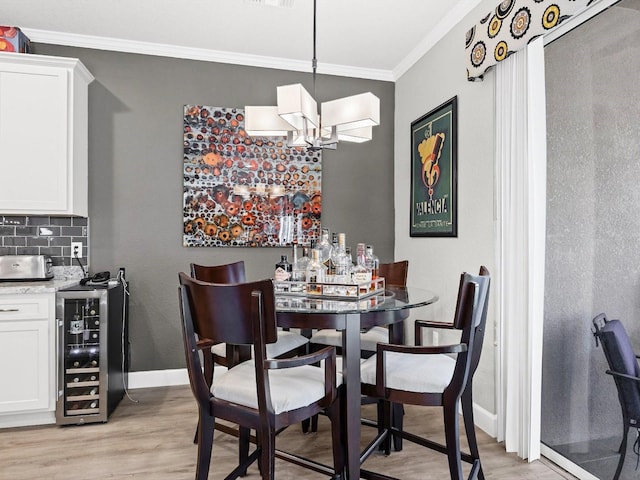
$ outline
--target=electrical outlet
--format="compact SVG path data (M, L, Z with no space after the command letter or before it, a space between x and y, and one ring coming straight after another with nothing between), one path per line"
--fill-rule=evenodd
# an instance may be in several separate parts
M81 242L71 242L71 254L72 258L82 258L83 243Z

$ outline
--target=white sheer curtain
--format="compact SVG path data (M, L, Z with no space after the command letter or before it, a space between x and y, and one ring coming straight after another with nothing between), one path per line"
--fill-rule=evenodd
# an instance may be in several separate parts
M496 66L496 167L498 222L498 247L500 303L500 352L498 394L499 440L504 440L506 449L532 461L540 457L540 410L542 335L544 292L544 271L546 164L546 145L543 41L540 37Z

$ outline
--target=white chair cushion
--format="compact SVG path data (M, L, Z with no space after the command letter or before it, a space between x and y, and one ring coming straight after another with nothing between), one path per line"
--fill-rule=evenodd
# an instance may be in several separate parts
M371 351L375 352L377 349L377 343L389 343L389 332L388 328L380 326L376 326L361 334L361 350L367 351Z
M269 371L269 380L272 405L276 414L301 408L309 405L323 397L325 393L324 382L324 369L313 366L302 366L286 369ZM254 409L258 409L257 393L254 362L250 360L242 363L215 378L210 392L217 398ZM338 385L342 383L342 375L337 374L336 379Z
M268 358L275 358L306 344L309 340L302 335L293 331L278 330L278 339L275 343L267 345L266 349ZM223 357L226 357L226 343L220 343L211 347L211 351L216 355Z
M376 326L361 334L361 350L368 351L376 351L378 343L389 343L389 333L387 328L380 326ZM322 329L313 334L310 340L310 342L314 344L329 345L338 347L342 347L342 332L331 329Z
M386 352L386 387L391 389L423 393L442 393L451 381L456 362L454 358L443 354L432 355L424 354L406 354L394 352ZM376 385L376 354L366 360L361 366L361 379L364 384Z
M317 331L311 336L310 343L315 344L327 345L331 346L340 347L342 346L342 333L334 329L322 329Z
M224 343L219 343L211 347L211 352L215 355L217 355L224 358L226 357L226 344Z
M270 358L275 358L308 343L309 339L300 334L293 331L278 330L278 338L277 342L267 345L266 350L267 356Z

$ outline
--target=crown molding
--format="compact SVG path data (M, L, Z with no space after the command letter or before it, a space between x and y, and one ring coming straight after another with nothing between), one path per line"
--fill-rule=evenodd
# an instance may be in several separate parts
M177 58L274 69L305 72L311 72L310 61L293 60L279 57L258 56L231 52L188 47L165 44L127 40L105 37L65 33L35 29L21 28L32 42L120 52ZM395 82L393 72L387 70L371 69L331 64L318 64L317 73L348 77Z
M393 70L393 77L395 81L403 75L443 38L475 8L484 0L467 0L456 3L448 13L399 64ZM464 46L464 35L460 43Z

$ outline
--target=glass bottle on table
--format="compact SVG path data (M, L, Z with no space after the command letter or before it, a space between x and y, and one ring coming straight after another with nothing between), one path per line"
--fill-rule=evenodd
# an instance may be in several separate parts
M337 257L339 252L338 237L338 233L333 232L332 235L331 249L329 259L325 262L327 266L327 274L330 284L332 281L332 276L335 276L336 274Z
M275 268L275 272L274 277L276 281L289 281L291 277L292 265L288 261L286 255L281 255L281 258L280 262L276 263Z
M338 235L338 241L337 252L335 256L335 267L336 283L347 283L349 272L350 274L350 259L346 251L346 236L343 232Z
M306 280L306 271L309 260L306 246L302 246L302 256L298 256L297 251L297 244L294 244L294 260L292 264L292 274L291 279L294 283L292 285L291 291L300 293L304 292L304 283Z
M345 233L340 233L338 239L338 244L337 253L335 256L335 280L338 285L339 283L337 294L342 295L348 295L346 284L349 283L351 266L350 258L347 254L346 249Z
M322 285L326 280L326 271L327 267L320 260L320 250L316 248L311 251L312 255L311 259L307 267L306 275L307 281L307 293L312 294L323 294Z
M308 265L311 259L309 251L315 249L315 241L311 240L311 247L302 246L302 254L298 257L297 261L293 265L293 269L292 276L294 281L306 282L306 273Z
M292 259L291 263L292 267L297 263L298 259L298 252L297 243L295 240L292 244Z
M349 269L347 277L347 282L345 283L353 283L352 281L353 269L354 265L353 258L351 251L351 247L347 246L346 245L345 249L349 264Z
M276 292L288 292L290 286L277 282L286 282L290 281L291 277L292 269L292 265L288 261L286 255L282 255L280 262L276 263L275 266L274 278L276 282L274 286Z
M366 247L365 243L359 243L357 244L356 253L356 260L355 264L365 264L365 261Z
M295 282L296 280L296 266L299 260L298 253L297 242L294 241L292 247L292 259L291 264L292 268L291 272L290 281ZM291 292L297 292L301 291L301 285L293 284L292 282L291 287Z
M359 289L359 293L367 293L371 280L371 270L367 267L365 258L366 248L364 243L357 243L357 251L356 264L352 270L352 281L360 286Z
M353 258L350 246L346 246L345 249L347 255L349 260L350 268L353 267Z
M321 237L316 247L319 251L319 261L327 266L331 255L331 244L329 241L329 228L323 228L321 232Z
M379 260L377 256L373 252L373 247L367 244L365 254L365 263L367 267L371 270L371 276L372 280L378 279L379 274Z
M330 267L332 246L329 240L329 236L330 232L328 228L322 228L320 239L316 247L319 252L319 261L325 265L325 273L323 283L325 284L332 283L334 280ZM322 293L330 295L334 293L332 286L324 285Z

